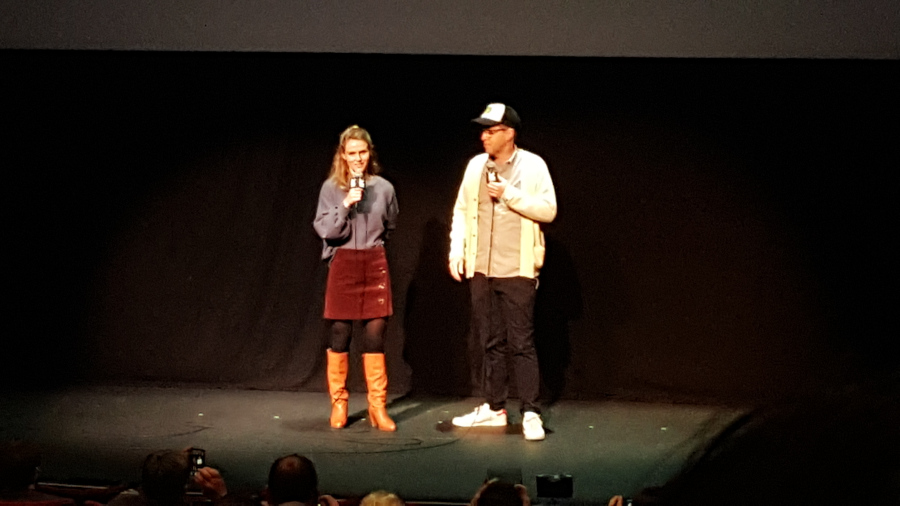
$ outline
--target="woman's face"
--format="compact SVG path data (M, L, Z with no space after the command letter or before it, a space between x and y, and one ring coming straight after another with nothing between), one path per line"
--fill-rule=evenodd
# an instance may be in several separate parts
M346 162L351 175L360 175L365 172L369 161L370 153L368 143L365 141L357 139L349 139L345 144L341 156Z

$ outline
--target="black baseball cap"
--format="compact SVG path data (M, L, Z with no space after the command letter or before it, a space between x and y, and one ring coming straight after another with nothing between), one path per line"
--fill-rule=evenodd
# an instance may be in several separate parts
M484 126L489 127L501 124L508 126L515 129L519 129L521 125L521 121L518 114L513 108L501 103L490 103L479 117L472 120L474 122Z

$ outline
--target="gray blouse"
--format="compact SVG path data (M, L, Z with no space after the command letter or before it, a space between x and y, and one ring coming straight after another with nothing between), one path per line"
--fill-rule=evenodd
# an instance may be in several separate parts
M366 182L366 186L362 200L347 210L342 203L349 190L342 189L330 178L324 182L320 191L316 216L313 225L316 232L323 240L322 259L330 259L337 248L356 249L366 249L384 245L390 232L394 230L399 211L394 189L391 183L379 176L370 176Z

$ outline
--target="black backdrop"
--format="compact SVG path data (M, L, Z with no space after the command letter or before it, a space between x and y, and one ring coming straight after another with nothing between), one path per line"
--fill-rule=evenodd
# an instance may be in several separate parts
M8 269L8 335L3 341L3 383L58 387L75 382L196 383L228 387L323 390L324 326L320 318L324 269L311 225L319 186L325 177L339 131L355 122L369 129L400 202L401 222L389 248L396 308L387 343L392 392L473 394L479 373L468 365L478 355L469 342L467 289L445 273L449 212L464 164L481 146L469 121L491 100L515 106L525 120L520 145L545 156L555 180L560 209L558 220L548 227L548 260L541 277L536 319L545 396L744 400L799 395L893 372L897 362L889 343L897 331L890 298L897 278L890 244L896 228L898 65L893 61L658 59L46 51L2 51ZM350 384L361 391L360 367L354 367Z

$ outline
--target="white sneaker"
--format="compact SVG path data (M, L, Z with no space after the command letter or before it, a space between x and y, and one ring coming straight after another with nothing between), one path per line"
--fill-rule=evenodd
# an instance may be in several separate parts
M543 423L539 414L530 411L524 413L522 424L524 437L527 441L539 441L545 439L545 432L543 427Z
M496 411L490 409L489 404L486 403L475 408L473 412L465 415L452 418L453 425L461 427L496 426L503 426L507 425L507 414L505 409Z

